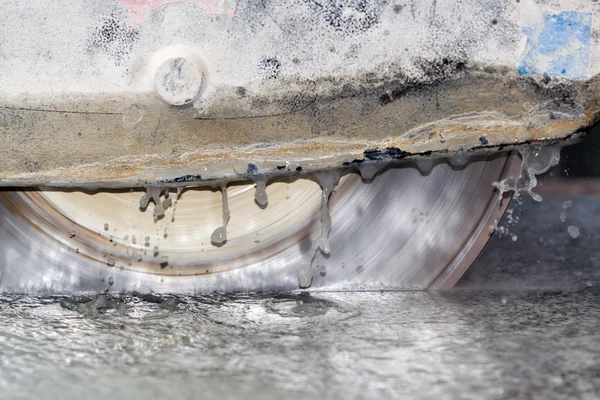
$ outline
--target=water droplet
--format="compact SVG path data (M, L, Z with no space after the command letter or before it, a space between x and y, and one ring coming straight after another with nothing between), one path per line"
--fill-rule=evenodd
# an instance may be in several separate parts
M112 276L111 275L108 279L108 285L111 286L114 284L114 280Z
M567 217L566 213L562 212L561 211L560 218L561 222L564 222L562 223L566 222L567 218Z
M572 201L568 200L564 202L563 201L562 208L566 210L567 209L572 206Z
M570 225L567 229L569 236L574 239L578 238L580 234L580 231L578 227Z
M109 229L109 225L110 224L106 223L104 225L104 231L108 231Z
M264 207L267 206L268 202L268 197L266 192L267 178L265 177L255 178L256 185L255 196L255 200L259 205Z
M153 210L153 214L155 218L159 218L164 216L165 212L165 210L162 204L163 203L156 204Z
M166 268L168 265L168 258L167 256L163 256L161 259L161 263L160 264L161 268Z
M310 264L306 264L301 267L300 268L298 274L298 284L300 288L305 289L310 287L312 283L313 277L313 273Z
M111 267L115 265L115 258L111 256L112 257L108 257L107 261L107 265Z
M223 244L227 239L226 227L220 227L216 229L215 230L211 236L211 242L214 244Z
M518 240L518 236L516 235L512 235L511 239L512 239L513 242L516 242Z
M72 230L70 234L70 238L74 238L76 235L76 231L74 230Z

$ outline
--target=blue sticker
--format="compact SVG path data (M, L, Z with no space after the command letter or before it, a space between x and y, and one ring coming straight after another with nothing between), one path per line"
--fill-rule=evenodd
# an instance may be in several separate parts
M592 14L588 12L564 11L557 13L547 13L540 22L522 29L523 34L527 36L526 48L522 55L518 69L518 74L526 74L556 76L572 78L588 78L588 71L590 47Z

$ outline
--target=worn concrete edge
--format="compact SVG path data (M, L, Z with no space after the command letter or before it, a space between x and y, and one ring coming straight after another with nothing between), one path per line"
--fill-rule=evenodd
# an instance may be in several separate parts
M549 99L550 105L533 105L530 111L509 116L495 111L452 115L427 123L386 139L319 137L288 142L231 147L225 150L221 147L191 150L175 157L168 155L146 153L112 157L100 162L82 164L65 168L54 168L26 173L16 173L6 170L0 174L0 186L127 187L154 184L179 186L249 179L258 174L276 175L281 174L308 173L324 169L341 168L371 161L408 161L424 157L449 157L457 153L471 154L500 151L510 146L533 142L545 143L569 139L582 134L599 119L598 88L598 76L586 82L536 77L518 78L504 72L510 79L522 82L543 94L540 99ZM442 84L452 84L454 77L445 77L417 86L428 96ZM382 102L379 93L382 89L378 80L375 91L371 90L366 97ZM416 88L400 86L399 99L409 95ZM322 99L334 103L348 97L344 94L337 93L332 97ZM565 106L567 113L561 108L558 112L552 108ZM366 99L359 99L355 104L362 104ZM392 89L386 89L385 93L393 93ZM299 110L295 113L303 113L307 110Z
M363 153L363 157L329 165L325 163L310 164L306 167L299 166L282 165L259 170L259 172L206 177L199 175L186 175L156 180L147 180L128 178L107 179L106 177L92 182L88 179L55 179L51 177L61 175L56 171L51 171L46 178L42 176L26 177L0 181L0 187L7 188L41 187L46 188L77 188L90 190L111 189L129 189L139 187L157 186L170 188L208 186L218 187L224 184L235 183L253 182L262 177L291 180L304 177L309 178L312 173L320 171L333 169L348 170L358 169L362 164L377 163L385 167L409 167L418 168L416 160L431 159L434 165L438 163L446 162L458 153L447 151L427 152L419 154L412 154L403 152L396 147L381 149L368 149ZM525 141L521 143L497 146L482 146L465 151L461 151L461 155L468 157L467 164L452 167L461 169L471 162L481 160L530 146L566 146L579 140L585 133L575 132L566 137L558 138ZM248 163L250 171L257 167L254 163Z

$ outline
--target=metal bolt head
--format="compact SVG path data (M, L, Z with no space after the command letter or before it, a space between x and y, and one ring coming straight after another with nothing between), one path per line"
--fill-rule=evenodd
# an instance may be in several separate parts
M180 57L169 59L162 63L155 72L154 81L154 89L157 96L164 102L172 106L182 106L190 104L198 97L203 81L203 73L199 66L194 62L186 58Z

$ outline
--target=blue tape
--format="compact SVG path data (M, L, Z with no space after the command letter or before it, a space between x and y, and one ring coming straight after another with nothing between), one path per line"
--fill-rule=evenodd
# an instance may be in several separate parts
M523 34L527 36L527 43L518 67L518 74L526 74L556 76L571 78L588 78L588 74L590 51L591 29L592 14L588 12L564 11L557 13L547 13L539 23L522 28Z

